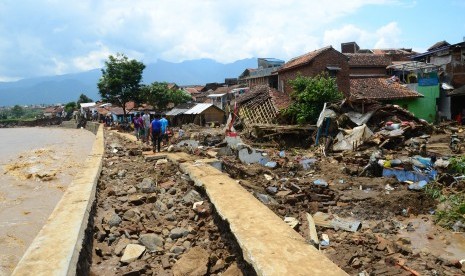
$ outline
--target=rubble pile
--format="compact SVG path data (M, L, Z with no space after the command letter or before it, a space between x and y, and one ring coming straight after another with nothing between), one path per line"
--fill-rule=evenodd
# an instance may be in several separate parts
M106 137L106 150L102 174L98 183L97 208L94 224L94 236L91 275L241 275L244 270L248 276L252 274L244 264L242 257L234 248L235 242L226 229L216 217L212 205L201 191L196 190L188 176L181 173L176 166L165 159L158 159L148 162L144 161L142 154L144 147L130 144L117 136L110 133Z
M243 136L237 137L226 137L225 141L214 146L203 145L189 152L199 156L216 157L221 161L221 168L304 237L350 275L461 275L465 270L465 249L464 220L460 205L455 206L457 212L447 226L453 228L457 235L436 223L443 213L449 212L455 203L442 200L451 194L454 201L462 194L465 183L465 161L459 161L460 171L450 169L457 155L449 146L449 135L454 132L459 133L459 139L463 140L463 132L448 125L434 127L398 106L373 104L360 107L345 103L329 106L332 110L323 116L322 123L314 128L314 140L309 148L282 146L280 142L272 143L259 143L265 139L242 140ZM322 149L321 144L315 146L320 128L320 136L340 135L326 148ZM271 126L253 125L266 135ZM345 148L333 150L338 141L345 141Z

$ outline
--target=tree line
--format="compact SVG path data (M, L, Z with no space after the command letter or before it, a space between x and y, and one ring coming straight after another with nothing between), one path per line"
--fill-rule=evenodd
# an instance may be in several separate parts
M142 84L142 74L146 66L141 62L134 59L130 59L124 54L118 53L116 56L110 55L102 70L102 75L97 84L102 101L114 104L123 108L124 117L126 118L126 104L133 100L136 104L145 103L151 105L157 110L161 111L166 109L169 103L176 105L190 101L192 97L187 93L178 89L173 90L168 88L168 83L164 82L154 82L148 85Z

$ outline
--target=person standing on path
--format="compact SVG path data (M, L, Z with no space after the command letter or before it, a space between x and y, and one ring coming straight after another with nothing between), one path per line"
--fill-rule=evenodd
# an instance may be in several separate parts
M156 151L160 152L160 146L162 135L161 128L160 115L156 113L155 118L151 123L151 132L153 147L153 152L157 152Z
M143 125L145 131L144 134L144 139L148 146L150 143L149 139L150 137L150 128L151 124L150 117L150 113L147 111L149 110L145 110L142 117Z
M168 121L165 114L163 114L161 120L160 118L161 127L161 131L162 135L161 139L164 141L164 145L168 145L168 138L169 140L168 133Z
M142 125L141 126L142 121L138 112L133 119L134 129L137 140L139 140L140 136L140 133Z

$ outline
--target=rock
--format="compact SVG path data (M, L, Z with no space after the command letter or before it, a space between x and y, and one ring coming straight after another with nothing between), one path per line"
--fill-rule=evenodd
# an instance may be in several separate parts
M218 259L215 264L211 269L211 272L215 273L220 271L224 268L226 264L225 263L222 259Z
M266 189L266 192L272 195L275 195L278 191L277 187L272 186L268 186Z
M184 252L185 250L186 249L182 246L173 246L170 250L170 252L175 254L178 255Z
M135 208L131 208L133 209L128 210L123 214L123 218L124 220L137 221L140 219L140 213L139 209Z
M124 236L120 239L119 239L114 249L114 254L118 256L120 256L127 245L130 244L130 240L126 238Z
M173 187L169 189L168 192L170 195L176 195L177 191L177 189Z
M161 159L157 160L157 161L155 165L158 166L165 164L169 163L168 162L168 160L166 159Z
M243 275L242 271L238 268L237 263L232 263L225 272L220 275L224 276L243 276Z
M173 198L169 198L167 203L166 205L168 209L171 209L174 205L174 200Z
M123 169L124 170L119 170L117 174L119 178L120 177L121 178L126 176L127 172L127 170Z
M161 261L161 262L163 269L167 269L171 267L171 265L169 261L169 258L166 256L162 258Z
M139 190L143 193L151 193L155 192L155 184L153 180L154 179L148 178L144 178L142 182L138 185Z
M139 240L139 242L143 245L151 252L162 250L163 248L164 241L163 238L155 234L151 233L147 234L144 234L140 235Z
M187 229L178 227L173 229L170 232L170 238L174 240L179 238L187 236L189 233L189 231Z
M184 241L182 245L183 245L183 247L187 249L191 247L191 242L189 241Z
M164 212L168 210L167 206L160 200L157 200L155 203L155 209L159 212Z
M124 252L124 253L120 260L123 263L130 263L135 260L139 258L144 252L146 248L144 246L136 244L128 244L125 249Z
M206 275L208 268L209 255L203 248L199 247L194 247L182 256L174 265L172 271L174 276L182 276L186 275L195 276L201 276Z
M146 196L144 195L133 194L129 196L128 199L129 202L135 205L140 205L144 203L146 199Z
M183 200L184 202L192 204L199 201L202 201L202 198L198 192L194 190L190 190L183 198Z
M115 227L119 225L121 223L122 219L115 213L113 213L109 219L108 221L108 225L111 227Z
M133 194L137 192L137 189L133 186L131 186L127 191L128 194Z
M165 216L166 221L167 220L170 221L174 221L176 220L176 216L172 213Z

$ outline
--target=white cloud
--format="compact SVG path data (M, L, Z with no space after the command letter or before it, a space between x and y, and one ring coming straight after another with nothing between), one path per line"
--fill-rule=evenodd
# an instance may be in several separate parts
M365 30L353 25L344 26L342 30L332 30L325 32L322 40L323 30L338 20L354 13L366 5L395 5L412 1L389 0L335 0L331 1L307 0L226 0L222 1L206 0L136 0L132 1L114 0L94 1L90 0L72 1L44 0L31 2L27 5L14 1L1 5L0 15L3 19L0 26L0 38L8 40L8 44L0 45L0 64L9 64L10 71L4 67L0 67L0 75L22 76L39 75L61 72L72 72L100 67L109 54L122 52L133 58L142 59L146 64L161 58L171 61L178 61L200 58L211 58L221 62L231 62L238 59L256 56L274 57L288 59L334 42L341 37L348 39L352 37L380 45L387 44L397 36L388 36L398 27L394 23L376 31L374 36ZM17 53L14 58L9 52Z
M400 41L400 37L401 31L396 22L392 22L388 24L379 28L376 32L377 41L376 42L374 48L392 48L399 47Z
M370 49L375 48L392 48L401 47L400 40L401 31L396 22L391 22L374 30L363 29L353 25L346 25L338 29L334 29L325 31L323 40L326 45L333 45L333 48L340 49L341 43L355 41L362 48L366 48Z

